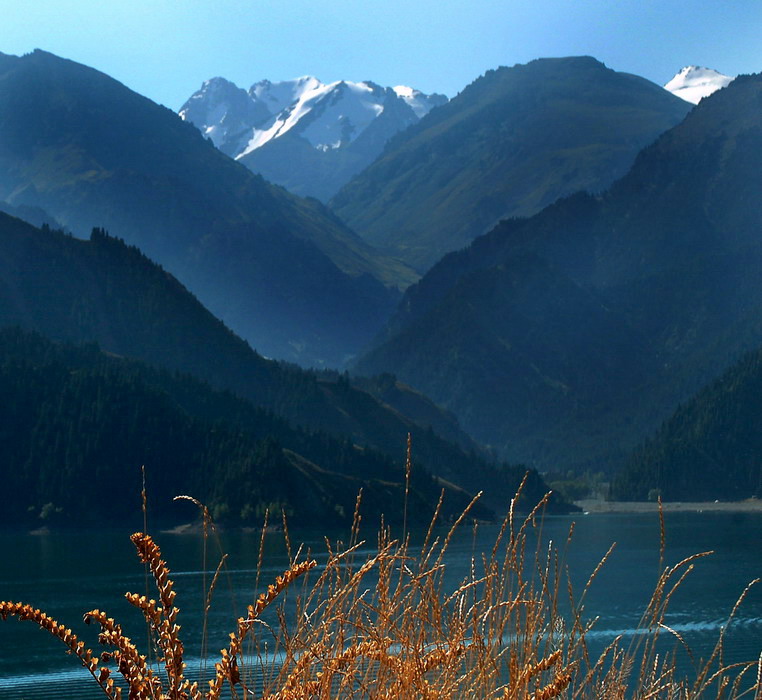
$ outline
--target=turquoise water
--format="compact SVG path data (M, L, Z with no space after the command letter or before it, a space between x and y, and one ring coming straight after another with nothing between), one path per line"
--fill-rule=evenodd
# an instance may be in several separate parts
M145 627L139 614L122 598L125 591L146 593L146 577L129 540L129 531L112 530L86 533L0 534L4 563L0 573L0 598L31 603L70 627L93 648L97 648L97 631L82 624L83 612L98 607L117 619L139 647L144 647ZM667 564L672 564L698 551L716 550L712 556L700 561L672 602L666 623L681 634L697 659L708 656L738 596L752 579L762 576L762 513L667 513ZM592 646L604 646L619 633L632 638L658 576L659 519L651 514L599 514L584 516L546 518L538 537L564 545L571 522L576 521L574 537L565 555L577 591L614 541L618 545L598 575L586 601L585 617L599 617L589 637ZM28 622L0 621L0 699L103 697L88 674L65 652L62 644ZM246 604L254 598L259 535L233 532L222 535L222 546L228 554L227 567L217 583L209 622L211 659L215 658ZM200 535L156 535L176 583L190 677L203 675L200 658L201 629L194 611L202 610L203 589L212 575L203 571L203 548ZM751 590L726 635L726 661L756 659L762 649L762 584ZM472 553L490 550L497 529L482 525L475 536L468 527L454 537L448 557L448 582L454 589L469 570ZM265 585L285 568L287 560L281 534L268 535L262 581ZM322 533L292 533L292 539L304 542L316 552L324 551ZM210 546L206 569L215 570L219 554ZM680 670L690 673L691 660L682 653ZM372 544L375 536L369 529L368 540Z

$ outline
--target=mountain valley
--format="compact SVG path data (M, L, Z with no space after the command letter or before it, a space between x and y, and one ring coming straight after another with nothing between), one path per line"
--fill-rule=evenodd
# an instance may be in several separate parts
M526 469L490 460L450 417L415 392L388 379L375 387L365 380L363 389L352 385L344 374L308 372L292 365L264 359L208 312L180 283L134 248L96 228L87 242L49 229L39 229L0 213L0 326L35 331L54 341L72 344L95 343L110 357L133 361L124 371L138 374L151 392L169 393L182 411L205 421L222 420L230 431L242 420L256 440L274 437L281 446L335 471L340 463L357 478L363 477L362 456L386 467L375 475L391 483L403 471L399 461L409 434L413 442L415 465L444 479L450 489L454 483L474 492L492 484L484 506L499 509L514 492ZM97 378L99 365L107 360L91 352L86 366ZM543 483L535 473L528 492L539 498ZM42 339L10 339L9 343L39 347ZM171 473L165 445L161 464L155 467ZM96 422L87 428L89 439L100 439ZM43 357L65 352L45 344ZM118 398L115 408L130 406L130 398ZM213 460L221 464L226 458L221 451ZM112 390L120 395L121 379ZM404 406L406 416L392 406ZM117 379L124 372L116 367Z
M378 254L316 201L300 199L267 183L217 150L191 125L100 72L40 51L22 57L0 56L0 197L15 207L37 207L79 237L87 236L93 227L101 227L135 245L174 274L215 313L263 354L314 366L339 366L371 339L398 299L398 289L416 278L403 264Z

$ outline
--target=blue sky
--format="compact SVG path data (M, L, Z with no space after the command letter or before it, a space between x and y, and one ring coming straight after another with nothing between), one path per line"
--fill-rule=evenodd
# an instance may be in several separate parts
M97 68L156 101L176 110L207 78L221 75L244 87L263 78L278 80L311 74L325 81L370 79L383 85L408 84L428 92L443 92L451 97L489 68L526 62L538 57L589 54L611 67L664 83L685 64L700 64L731 75L762 71L762 0L374 0L205 0L0 0L0 53L23 54L38 47Z

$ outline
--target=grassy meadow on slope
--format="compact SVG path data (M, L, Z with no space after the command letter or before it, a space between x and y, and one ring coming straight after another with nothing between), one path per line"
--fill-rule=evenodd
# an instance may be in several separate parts
M611 70L589 56L540 60L487 72L451 100L390 141L386 149L375 162L343 188L329 203L337 214L369 242L425 272L447 252L460 249L493 227L501 218L532 215L560 197L580 190L601 191L628 170L638 151L683 118L691 106L643 78Z

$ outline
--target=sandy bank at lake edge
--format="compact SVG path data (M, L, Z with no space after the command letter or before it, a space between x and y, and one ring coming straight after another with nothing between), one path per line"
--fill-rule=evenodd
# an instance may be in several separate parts
M762 512L762 499L753 499L738 501L688 502L666 502L662 504L664 512ZM658 513L658 504L654 502L632 502L595 500L591 499L574 502L585 513Z

